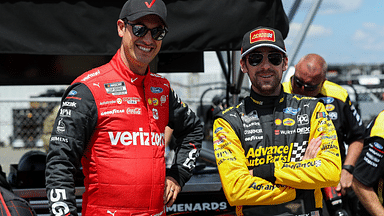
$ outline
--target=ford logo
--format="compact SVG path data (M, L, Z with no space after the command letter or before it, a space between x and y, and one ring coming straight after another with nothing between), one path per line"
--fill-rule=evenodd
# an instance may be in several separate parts
M163 91L163 89L159 87L152 87L150 88L152 93L162 93Z
M376 142L374 142L374 146L379 149L382 150L383 148L383 146Z
M333 102L334 102L334 98L330 97L322 97L321 99L327 104L329 104Z
M77 91L73 90L71 90L68 95L71 96L73 96L77 94Z
M219 127L213 132L216 133L222 130L223 128L224 127Z

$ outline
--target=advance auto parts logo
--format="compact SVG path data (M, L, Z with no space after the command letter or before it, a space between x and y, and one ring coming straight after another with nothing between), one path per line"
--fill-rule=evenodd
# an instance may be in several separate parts
M307 140L302 143L296 143L296 145L284 146L272 146L255 148L249 148L245 155L248 161L248 166L257 166L265 164L273 163L277 161L280 161L284 163L289 162L293 159L291 158L296 158L297 156L297 151L298 147L304 148L307 144Z
M249 163L248 167L249 166L256 166L266 164L273 163L276 161L288 162L289 161L289 154L290 150L289 146L270 146L268 147L260 147L256 149L252 148L250 148L246 154L246 157Z

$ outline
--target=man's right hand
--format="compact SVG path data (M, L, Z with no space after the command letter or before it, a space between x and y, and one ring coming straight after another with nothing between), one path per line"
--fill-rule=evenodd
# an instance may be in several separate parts
M317 137L317 138L312 139L309 143L304 156L302 160L311 159L312 159L316 158L318 151L319 153L321 142L321 137Z

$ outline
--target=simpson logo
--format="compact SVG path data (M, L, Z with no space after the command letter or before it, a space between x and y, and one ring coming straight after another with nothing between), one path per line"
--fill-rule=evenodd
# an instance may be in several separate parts
M81 80L84 81L85 81L91 78L100 74L100 71L99 70L95 72L87 75L86 77Z
M136 115L140 115L141 113L141 108L127 108L126 112L127 114Z
M66 127L63 121L63 118L61 118L58 122L58 124L56 128L57 133L64 133L66 131Z
M251 44L256 42L263 41L268 41L275 42L275 32L273 30L265 29L259 29L250 33L250 42Z
M129 131L113 133L115 132L108 132L110 139L112 145L116 145L120 143L121 144L126 146L131 145L152 146L159 146L164 145L164 133L149 132L145 132L144 133L143 128L139 128L139 132L127 132Z

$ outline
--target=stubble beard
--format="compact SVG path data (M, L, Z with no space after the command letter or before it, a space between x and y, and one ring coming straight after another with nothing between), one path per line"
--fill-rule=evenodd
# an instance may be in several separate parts
M273 79L269 81L260 80L255 77L254 80L253 82L252 80L252 86L256 92L257 93L264 96L269 96L274 94L278 88L280 84L280 81L277 75L275 73L273 76Z

